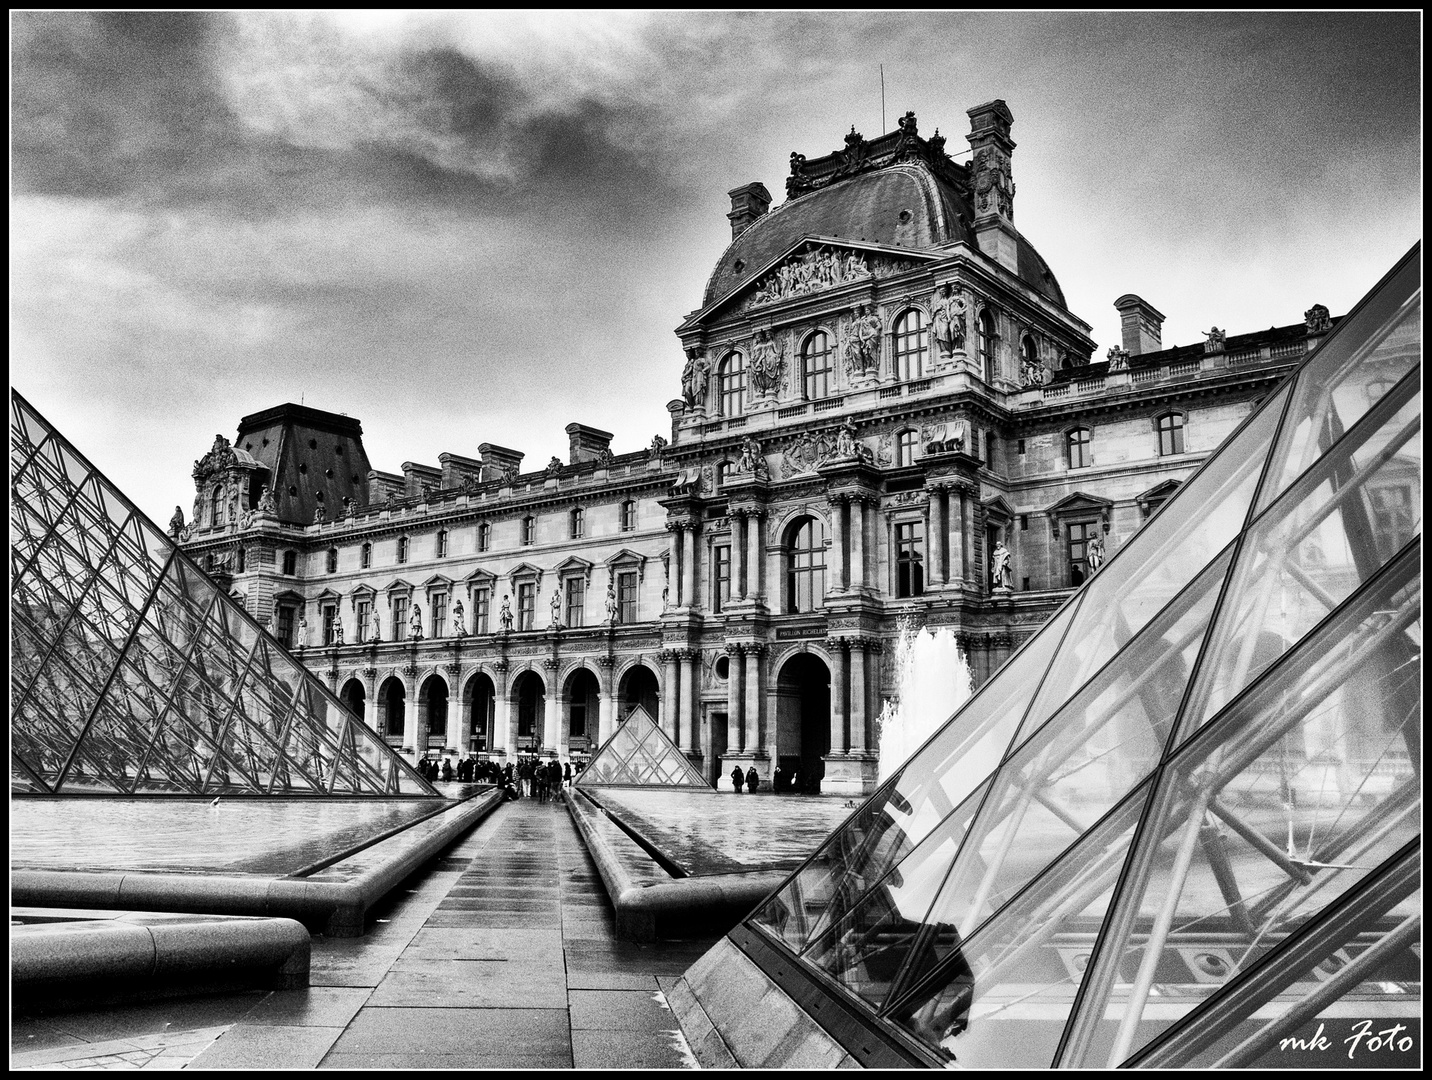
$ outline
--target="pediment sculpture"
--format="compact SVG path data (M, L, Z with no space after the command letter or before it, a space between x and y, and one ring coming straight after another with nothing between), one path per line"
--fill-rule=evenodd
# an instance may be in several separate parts
M795 296L818 291L859 279L871 277L873 272L862 253L818 249L778 266L757 284L751 298L752 305L770 304Z

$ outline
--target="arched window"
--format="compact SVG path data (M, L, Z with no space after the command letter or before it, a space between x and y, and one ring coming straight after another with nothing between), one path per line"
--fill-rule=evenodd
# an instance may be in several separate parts
M823 522L813 517L804 517L793 523L787 531L787 607L790 612L807 612L817 610L823 601L825 589L825 528Z
M331 574L336 572L338 567L338 552L336 548L329 548L326 554L326 572Z
M1067 444L1068 466L1071 469L1086 467L1092 465L1092 434L1089 429L1080 427L1072 430L1066 436Z
M441 558L446 557L448 553L448 541L449 535L447 530L439 530L436 539L435 551L436 557Z
M585 523L585 510L579 506L571 510L570 515L570 539L580 539L584 537Z
M1039 366L1038 349L1034 339L1029 335L1025 335L1021 341L1021 360L1024 365L1035 367Z
M522 519L521 528L521 537L523 545L530 545L535 543L535 516L529 515Z
M918 379L924 377L928 345L928 334L923 310L911 308L898 317L894 325L894 343L897 377L902 380Z
M1159 455L1165 456L1185 453L1184 434L1184 418L1181 413L1173 412L1157 418L1156 425L1158 435Z
M817 400L828 396L832 371L832 357L827 332L817 331L807 338L803 346L802 357L804 396L805 400Z
M985 381L992 384L995 380L998 370L996 351L996 342L995 321L989 310L981 310L977 321L979 358Z
M210 523L213 528L224 524L224 514L223 493L221 489L216 487L211 494L210 507Z
M914 465L918 434L914 429L908 429L897 433L897 453L896 464L901 467Z
M719 392L720 416L737 416L743 414L746 377L744 356L738 352L732 352L720 364L718 380Z
M491 532L491 527L489 523L484 522L479 524L477 530L477 550L480 552L487 552L490 546Z
M372 557L372 547L371 543L366 542L362 545L360 556L361 568L366 569L371 567Z
M405 536L398 538L397 545L397 563L404 564L408 561L409 547L409 538Z

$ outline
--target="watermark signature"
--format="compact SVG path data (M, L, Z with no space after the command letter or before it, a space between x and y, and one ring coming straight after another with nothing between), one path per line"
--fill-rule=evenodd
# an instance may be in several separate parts
M1338 1041L1347 1048L1347 1057L1354 1061L1360 1052L1375 1053L1385 1051L1396 1053L1411 1053L1417 1042L1406 1025L1396 1024L1373 1031L1373 1020L1363 1020L1352 1025L1350 1035ZM1336 1042L1326 1034L1324 1024L1320 1022L1316 1031L1311 1037L1287 1037L1280 1040L1279 1051L1330 1051L1336 1048Z

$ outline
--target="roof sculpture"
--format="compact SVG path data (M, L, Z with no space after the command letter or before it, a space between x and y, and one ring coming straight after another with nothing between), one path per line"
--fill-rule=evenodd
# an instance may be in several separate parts
M12 490L11 681L12 790L48 794L436 796L436 792L281 646L20 396L12 392L10 456Z
M934 737L722 944L731 978L752 978L745 958L774 957L766 978L792 996L793 979L852 1015L909 1063L971 1067L1253 1066L1277 1059L1281 1038L1310 1036L1327 1017L1420 1018L1420 572L1420 253L1415 247L1197 473ZM827 1032L857 1057L862 1050L833 1024ZM740 1027L721 1032L741 1060ZM720 1028L720 1002L704 1002Z
M644 709L637 705L594 755L575 783L580 787L608 786L643 786L697 788L710 791L710 786Z

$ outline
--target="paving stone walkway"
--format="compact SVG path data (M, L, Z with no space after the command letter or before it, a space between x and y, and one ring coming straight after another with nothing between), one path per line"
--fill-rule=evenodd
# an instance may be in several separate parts
M225 998L231 1017L211 1009L203 1025L158 1024L166 1003L133 1008L128 1030L115 1031L114 1023L94 1030L145 1041L102 1056L94 1040L62 1037L66 1029L83 1029L72 1016L22 1020L12 1030L12 1066L38 1068L672 1068L695 1067L662 992L715 942L670 942L644 946L616 941L611 904L563 805L525 800L501 807L391 901L363 939L315 939L309 990Z

